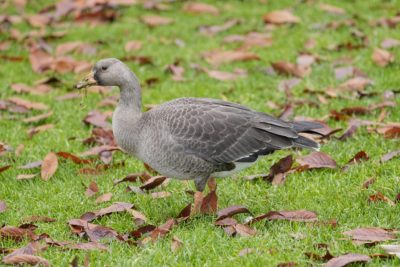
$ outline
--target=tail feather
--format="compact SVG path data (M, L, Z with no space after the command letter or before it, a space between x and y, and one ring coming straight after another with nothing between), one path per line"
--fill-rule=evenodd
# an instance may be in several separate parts
M292 123L294 130L298 133L314 133L318 134L319 133L313 131L313 129L317 129L325 127L320 123L316 122L304 121L300 121L298 122L294 122ZM294 143L296 147L308 148L311 149L318 150L320 149L320 145L316 142L310 139L303 136L299 135L299 137L294 140Z

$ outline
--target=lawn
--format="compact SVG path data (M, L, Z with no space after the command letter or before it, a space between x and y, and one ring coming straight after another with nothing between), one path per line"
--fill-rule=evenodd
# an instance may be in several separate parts
M281 113L287 100L291 103L298 101L288 119L300 116L324 120L330 127L344 129L323 141L321 151L331 156L339 166L334 169L316 169L288 174L284 184L274 185L261 179L245 180L245 176L269 172L271 165L290 153L297 159L311 151L284 150L266 157L250 168L232 177L217 180L218 209L240 204L247 207L253 215L282 210L307 210L317 212L319 223L262 220L252 225L258 234L248 237L231 237L214 224L216 215L200 215L177 225L163 238L138 246L115 240L102 240L109 251L64 249L52 246L36 255L46 259L54 266L68 266L77 255L80 265L87 256L91 266L273 266L293 261L300 266L320 265L324 262L306 257L305 252L324 253L315 244L325 243L333 256L351 253L370 255L384 252L379 245L356 245L342 232L361 227L400 228L400 203L391 204L385 201L368 202L369 197L380 192L394 202L400 191L400 156L383 163L380 156L400 148L399 138L386 138L375 130L382 125L361 126L350 138L338 140L353 118L376 123L381 115L382 124L400 121L399 97L400 47L386 48L396 59L385 67L377 65L372 58L373 51L387 38L400 39L399 25L393 27L372 24L378 19L394 17L400 10L400 1L323 1L343 9L344 14L334 14L320 9L320 1L206 1L219 9L219 14L193 14L183 10L184 1L168 2L155 6L164 10L147 9L141 4L118 7L114 21L94 25L75 22L72 16L45 27L48 33L66 32L62 37L46 38L42 40L53 56L57 45L78 40L96 47L96 53L74 51L68 55L75 60L94 63L100 59L110 57L125 59L135 56L149 57L151 64L140 64L134 60L125 60L141 81L144 106L155 105L180 97L204 97L228 100L277 116ZM0 142L16 149L22 143L24 148L18 156L12 151L0 153L0 167L11 165L10 169L0 172L0 200L6 203L7 209L0 213L0 225L20 226L24 218L35 215L47 216L56 219L51 223L37 222L36 234L46 233L56 241L87 242L72 232L67 222L87 212L110 206L113 202L128 202L146 216L148 224L159 225L176 216L194 198L184 191L195 189L193 183L174 180L151 191L170 191L171 197L154 199L150 194L137 194L126 191L126 183L114 186L113 181L129 174L146 171L142 162L120 152L114 152L112 163L125 162L123 167L111 167L96 175L83 175L78 170L102 163L98 157L89 165L81 165L59 158L57 171L47 182L40 178L40 167L26 170L17 167L43 159L50 152L65 151L77 155L91 148L81 141L90 136L93 126L83 123L82 119L95 108L108 115L113 106L98 106L102 99L119 94L117 87L104 93L90 91L81 97L60 101L57 97L74 92L73 85L85 74L51 69L41 73L33 71L29 58L31 45L41 43L37 36L15 40L16 29L24 36L40 29L24 21L8 24L2 18L0 43L9 42L9 47L0 53L3 59L0 67L1 101L16 97L46 104L49 110L31 110L22 113L0 108ZM229 35L244 35L250 32L270 33L272 42L269 46L253 46L246 50L258 56L259 60L237 61L212 65L202 57L202 53L216 49L233 50L241 45L223 41ZM311 66L312 72L299 79L298 84L288 90L292 95L289 100L280 86L282 81L294 79L271 69L271 64L280 60L295 63L300 51L318 55L318 60ZM352 77L336 80L334 69L341 66L353 66L366 74L374 83L361 92L366 96L340 90L334 98L324 92L338 87ZM129 213L121 212L95 219L93 223L110 227L123 235L138 228ZM388 100L395 105L350 115L344 120L336 120L328 114L333 110L382 103L385 91L395 92ZM53 1L29 1L23 9L11 1L2 2L3 15L35 15ZM51 90L44 94L16 92L12 85L19 83L34 86L35 81L47 77L57 77L61 82L51 85ZM266 25L262 17L273 10L290 9L301 21L295 24ZM238 68L248 71L245 76L223 81L210 77L206 71L213 69L233 73ZM212 36L198 32L200 27L206 25L220 25L233 18L241 22ZM149 27L141 19L143 15L157 15L174 20L171 24ZM400 266L400 259L373 257L367 266ZM0 248L17 249L29 243L28 238L20 241L0 237ZM166 68L177 60L184 70L183 81L175 81ZM365 151L370 159L353 165L343 172L341 168L359 151ZM43 120L31 123L22 122L24 118L50 111L54 114ZM43 124L54 124L53 128L28 137L27 130ZM84 192L91 181L99 186L99 193L89 198ZM139 50L125 51L125 44L131 40L141 41ZM108 192L113 194L111 201L96 204L95 197ZM170 251L173 236L182 241L182 246L175 251ZM16 180L19 174L38 174L33 179ZM375 182L365 189L362 185L368 178L375 178ZM238 253L247 247L254 250L243 257ZM236 220L243 222L250 215L235 215ZM315 45L304 48L309 39L315 41ZM336 219L336 226L325 223ZM319 93L306 93L305 88ZM383 243L399 243L398 239ZM386 110L384 118L380 110Z

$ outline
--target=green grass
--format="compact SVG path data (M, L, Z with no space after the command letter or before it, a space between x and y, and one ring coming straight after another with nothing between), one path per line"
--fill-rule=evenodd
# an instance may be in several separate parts
M363 70L376 82L369 91L381 93L385 90L398 88L400 48L391 49L397 61L389 67L380 68L373 64L371 56L374 47L378 47L382 40L389 37L400 39L398 28L370 27L369 20L393 16L400 8L400 1L328 1L347 10L346 18L357 15L357 26L369 37L370 45L364 49L349 51L333 52L326 49L329 45L354 40L348 27L341 27L336 30L313 30L313 24L331 22L339 19L319 10L317 3L302 3L298 1L271 1L265 4L254 1L222 1L213 3L223 10L220 16L201 15L197 16L181 12L181 3L173 3L170 10L161 12L163 16L174 18L175 24L149 29L139 21L139 15L156 13L137 6L120 9L120 15L115 23L94 27L65 24L68 34L61 39L50 41L51 47L68 41L79 40L94 43L100 40L97 56L74 55L74 58L95 62L101 58L126 56L123 46L128 40L142 40L145 46L137 53L153 57L154 65L139 66L134 63L127 62L142 81L157 76L161 82L143 89L144 104L156 104L184 96L220 98L224 96L231 101L241 103L254 109L277 115L281 110L272 110L265 104L269 100L283 104L285 97L276 85L286 77L265 75L262 70L277 60L294 61L307 39L315 37L317 44L312 52L320 55L325 60L313 66L313 73L293 90L295 96L316 99L312 96L302 94L303 88L322 89L340 84L334 77L332 61L347 55L354 59L353 65ZM314 243L327 243L332 254L339 255L350 252L368 254L382 252L378 247L356 246L343 238L342 232L358 227L373 226L387 228L398 228L400 224L400 205L391 206L383 202L368 204L368 196L379 191L392 200L400 191L400 158L381 164L379 160L381 155L400 148L398 139L388 140L363 128L355 136L344 142L332 139L320 149L330 155L342 166L358 151L365 150L371 160L353 166L346 172L335 170L318 170L291 174L284 185L276 187L262 181L246 181L241 177L251 174L268 172L270 166L280 158L290 153L297 155L309 152L281 151L262 160L236 177L218 180L219 208L236 204L245 205L256 215L273 210L287 210L304 209L317 211L320 220L338 219L337 228L289 222L260 222L255 225L258 235L248 238L229 238L222 230L213 226L215 216L202 216L176 226L169 235L155 243L140 249L117 241L109 243L109 253L90 251L91 266L271 266L292 260L302 266L319 264L305 257L304 252L316 251ZM113 192L113 201L130 202L148 218L148 223L158 225L175 216L192 199L184 190L194 189L193 184L171 181L164 190L171 192L173 197L153 200L150 196L127 193L124 185L113 187L112 180L122 178L127 174L144 170L141 162L119 152L114 155L114 162L125 160L125 168L112 168L98 176L84 176L78 174L79 165L62 161L54 177L46 182L38 178L27 181L16 181L16 175L23 173L37 173L38 170L23 171L15 167L44 158L49 151L66 151L77 154L88 149L80 140L89 136L91 129L80 120L102 100L100 95L90 94L84 100L84 107L79 99L61 102L54 98L70 90L79 77L73 74L54 74L65 83L45 96L24 95L23 98L48 104L55 113L45 122L55 124L55 128L28 139L25 132L30 126L10 117L7 112L0 113L0 139L15 148L23 142L25 149L21 157L9 156L0 158L0 166L11 164L12 168L0 174L0 200L6 201L9 210L0 214L0 224L18 226L22 218L32 215L43 215L58 219L54 224L38 223L37 233L47 232L55 240L83 241L70 232L67 221L84 213L108 206L110 202L96 205L93 198L86 198L83 185L95 180L102 193ZM272 32L274 44L270 47L253 49L262 59L258 61L222 65L220 69L229 70L239 67L249 70L249 77L233 82L220 82L189 68L191 62L209 67L201 58L200 52L222 47L233 50L234 45L221 43L226 35L266 30L261 16L269 11L291 7L302 20L301 24L294 26L282 26ZM26 57L23 62L2 62L0 69L0 100L16 95L9 87L13 83L31 84L44 76L32 72L26 48L19 43L13 43L12 48L4 53ZM334 99L316 109L306 105L296 108L295 115L300 115L321 118L333 109L381 102L379 93L376 97L357 100ZM67 266L76 254L83 262L86 252L50 248L40 254L51 262L53 266ZM136 229L131 216L124 213L100 218L96 223L112 227L122 233ZM219 24L230 18L240 18L243 23L213 37L207 37L198 33L197 26ZM178 58L182 60L185 71L186 82L174 82L163 68ZM399 266L400 259L374 259L368 266ZM48 1L34 1L27 6L27 12L33 14L45 6ZM173 235L183 241L183 248L172 254L170 246ZM390 108L386 121L400 121L400 108ZM18 248L24 244L0 239L0 248ZM372 176L378 179L369 189L361 189L361 183ZM254 248L258 251L241 258L237 253L244 248ZM362 119L377 120L380 111L374 111ZM28 24L22 23L16 26L23 34L30 30ZM330 126L346 128L346 123L329 120ZM174 43L175 38L183 40L186 47L178 48ZM299 232L306 237L297 241L290 236ZM15 14L15 10L9 6L8 13ZM4 40L8 35L1 35L0 40Z

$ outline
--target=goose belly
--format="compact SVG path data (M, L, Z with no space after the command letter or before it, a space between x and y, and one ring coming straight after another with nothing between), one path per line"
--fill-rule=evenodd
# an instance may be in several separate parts
M256 161L252 162L235 162L235 168L229 171L215 172L211 174L211 176L216 177L225 177L230 176L247 168L254 164Z

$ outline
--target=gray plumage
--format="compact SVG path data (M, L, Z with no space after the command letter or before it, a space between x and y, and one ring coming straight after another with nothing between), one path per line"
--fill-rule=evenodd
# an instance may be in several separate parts
M98 62L93 69L95 81L100 85L120 87L120 99L117 107L113 115L113 131L118 145L128 153L142 160L163 175L173 178L182 179L194 179L198 190L202 192L209 176L227 176L254 163L260 156L270 154L276 150L297 147L318 149L319 145L315 142L299 135L300 132L312 132L312 129L321 128L320 124L309 122L287 122L263 113L255 111L241 105L220 100L201 98L180 98L160 105L147 112L141 112L141 98L139 81L126 65L116 59L105 59Z

